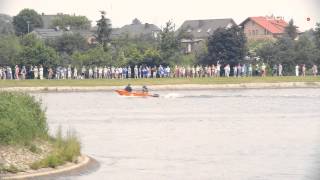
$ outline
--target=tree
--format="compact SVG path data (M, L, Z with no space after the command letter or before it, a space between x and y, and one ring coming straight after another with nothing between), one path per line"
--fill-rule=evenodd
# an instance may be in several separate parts
M312 40L315 39L308 34L303 34L305 35L300 36L299 40L296 41L287 35L280 38L275 42L271 42L260 47L257 51L257 55L261 57L262 60L271 66L275 64L282 63L283 67L284 74L290 75L294 75L295 66L297 65L306 64L307 67L311 67L314 64L318 64L320 61L320 52L316 46L315 42Z
M97 30L98 37L97 39L99 43L103 45L104 50L107 50L107 46L110 41L110 37L112 29L112 26L110 20L111 19L105 18L105 12L103 11L101 11L101 19L98 21L97 22L98 29Z
M172 66L174 62L173 61L180 53L180 43L178 39L175 35L175 28L171 21L167 22L165 27L164 27L160 33L160 47L162 62L162 64L172 64Z
M152 66L157 65L157 66L161 65L161 58L160 51L154 48L150 47L146 49L145 48L143 55L143 61L140 63L145 64L149 66Z
M51 67L55 66L59 64L59 57L57 53L53 48L46 46L44 42L41 40L36 38L34 34L29 34L22 38L21 43L23 46L22 50L19 56L20 58L20 63L18 64L27 65L42 65L45 67Z
M247 52L246 43L246 38L244 33L243 30L236 26L232 26L234 27L227 29L220 28L215 31L209 38L208 43L208 55L206 59L206 63L209 64L216 64L218 60L221 64L234 64L238 63L243 59Z
M298 27L294 25L294 22L292 18L289 22L288 26L285 27L285 31L288 36L293 40L297 38L296 37L298 36L298 31L297 29Z
M0 34L4 34L9 35L7 34L12 34L14 33L14 29L12 23L12 18L9 16L4 14L0 14Z
M88 49L88 44L85 38L84 38L78 33L74 34L70 33L64 33L63 35L48 43L51 46L57 51L60 53L66 53L69 55L70 55L77 51L83 51L87 49Z
M109 52L105 52L103 47L102 45L98 45L97 47L89 49L89 50L82 52L75 52L72 56L73 61L72 64L80 67L81 66L86 65L84 66L102 65L106 65L110 66L115 64L116 63L112 61L112 57L110 53Z
M29 9L22 9L16 17L15 15L13 19L13 23L15 30L16 34L19 35L25 34L32 31L33 31L34 28L41 27L43 26L43 22L41 17L35 10ZM28 25L29 27L29 32L28 30Z
M61 14L63 15L59 15L54 19L53 20L51 26L51 28L57 27L58 26L65 29L68 27L72 28L73 29L82 29L89 30L91 26L91 23L86 16L73 16L65 14Z
M16 36L12 35L8 36L1 35L0 38L0 66L3 65L8 65L13 66L16 64L20 64L17 60L21 51L21 47L19 41L19 40Z
M320 23L317 23L314 33L315 42L318 48L320 49Z

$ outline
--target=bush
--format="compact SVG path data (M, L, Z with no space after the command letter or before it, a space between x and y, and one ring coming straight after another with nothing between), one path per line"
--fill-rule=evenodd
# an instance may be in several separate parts
M48 133L48 128L46 120L45 113L41 108L41 103L36 101L34 97L31 96L24 93L12 92L0 92L0 144L6 145L7 144L26 144L30 142L36 138L46 138Z
M62 165L66 162L76 162L77 158L77 157L81 155L80 151L81 147L81 146L79 141L74 132L68 132L66 138L62 137L61 129L59 129L56 136L52 141L54 148L50 155L48 156L44 159L40 161L34 163L30 166L32 169L36 169L49 167L54 168L60 165Z

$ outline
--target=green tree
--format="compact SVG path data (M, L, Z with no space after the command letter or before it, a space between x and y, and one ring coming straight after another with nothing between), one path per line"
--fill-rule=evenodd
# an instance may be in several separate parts
M149 66L152 66L157 65L157 66L161 65L161 56L160 51L154 48L150 47L146 49L145 48L143 55L143 61L140 63L145 64Z
M73 16L65 14L61 14L63 15L59 15L54 19L53 20L51 26L51 28L58 26L65 29L68 27L72 28L73 29L82 29L89 30L91 26L91 23L86 16Z
M114 65L118 66L122 66L127 65L127 58L126 58L123 50L122 49L118 51L117 57L116 61Z
M8 65L13 66L16 64L20 64L18 61L19 54L21 51L21 46L19 40L20 39L13 35L7 36L1 35L0 38L0 66L3 65Z
M314 32L315 42L318 48L320 49L320 23L317 23L316 27Z
M320 58L319 55L319 49L317 48L315 43L309 39L306 35L301 35L303 36L300 36L298 41L295 43L294 50L295 54L295 58L294 60L296 64L306 64L307 67L312 67L313 64L317 64L318 63Z
M218 60L221 64L235 64L239 62L243 59L247 52L246 43L247 40L245 35L242 29L236 26L234 26L228 29L219 28L209 37L208 44L208 55L205 63L210 64L216 64Z
M109 52L105 52L103 47L101 46L103 45L100 45L96 47L83 52L75 52L72 56L73 61L72 64L77 66L81 66L86 65L84 66L101 65L108 65L108 66L116 64L113 62L111 54Z
M128 64L133 65L142 64L143 59L143 55L141 51L138 49L137 45L133 44L131 44L131 45L124 48L124 53L127 58Z
M97 25L98 27L97 32L98 36L97 39L99 43L103 45L104 49L107 50L108 43L110 43L110 37L112 29L111 20L105 17L105 12L103 11L101 11L101 19L97 21Z
M9 16L4 14L0 14L0 34L4 34L8 35L9 34L14 34L14 30L12 22L12 18Z
M17 16L14 16L13 21L14 28L17 35L20 35L28 33L28 23L29 25L29 32L33 31L34 28L41 27L43 26L43 22L41 17L35 10L29 9L22 9Z
M87 49L88 49L88 44L85 38L84 38L78 33L74 34L68 33L64 33L63 35L50 42L46 43L48 44L54 48L54 49L60 53L66 53L69 55L70 55L77 51L83 51Z
M160 33L160 48L161 54L162 64L169 64L173 65L175 59L177 59L177 56L181 55L180 50L180 43L178 39L175 35L175 28L171 21L167 22L165 27L164 27Z
M289 22L288 26L285 27L285 31L292 40L297 39L295 38L299 35L298 34L297 26L294 25L294 22L292 18Z
M55 66L59 64L59 57L57 53L53 48L46 46L44 42L41 40L36 38L34 34L31 34L27 35L21 39L21 43L23 46L22 50L19 56L20 58L20 63L18 64L27 65L42 65L45 67L50 67Z

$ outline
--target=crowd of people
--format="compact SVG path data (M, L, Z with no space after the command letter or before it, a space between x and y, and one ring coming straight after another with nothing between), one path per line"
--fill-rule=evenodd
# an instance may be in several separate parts
M260 76L265 77L267 74L267 67L265 63L253 65L251 64L240 64L232 66L228 64L223 66L219 64L207 66L176 66L172 67L166 66L138 66L136 65L132 67L131 66L123 67L91 66L87 67L83 66L80 68L68 66L68 67L59 66L55 68L45 68L41 65L37 66L31 66L27 68L25 66L19 67L17 64L13 69L9 66L4 67L0 67L0 79L23 79L77 79L119 79L136 78L134 79L143 78L188 78L211 77L218 77L222 76L227 77L233 76L234 77L243 77ZM282 64L274 64L270 69L273 76L283 76L283 68ZM295 76L306 76L307 67L303 64L295 66ZM313 77L318 75L318 67L314 64L311 69Z

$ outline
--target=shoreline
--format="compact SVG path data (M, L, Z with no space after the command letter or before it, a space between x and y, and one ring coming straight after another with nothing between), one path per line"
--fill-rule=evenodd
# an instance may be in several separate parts
M171 85L173 84L167 85L149 85L148 88L153 91L172 90L207 90L230 89L259 89L266 88L270 89L293 88L320 88L320 82L282 82L278 83L249 83L227 84L206 84L208 85L200 84L183 84ZM0 91L14 91L37 92L80 92L101 91L113 91L119 89L123 89L123 86L50 86L48 87L45 86L41 87L4 87L0 88ZM131 86L135 89L141 89L141 86Z
M95 162L96 164L95 160L88 156L84 155L83 155L78 158L82 160L78 163L68 163L64 165L60 166L59 166L56 168L45 168L37 170L32 170L28 172L23 172L15 174L0 174L0 179L5 179L3 180L10 179L24 179L33 178L44 177L57 176L76 171L82 171L88 167L93 165Z

